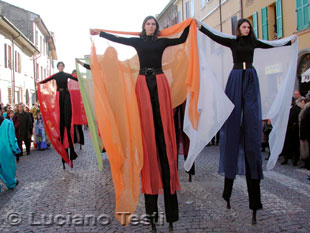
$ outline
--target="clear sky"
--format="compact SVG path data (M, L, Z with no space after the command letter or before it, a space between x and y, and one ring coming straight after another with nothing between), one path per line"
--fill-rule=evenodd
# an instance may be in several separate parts
M55 0L51 1L43 0L3 0L9 3L33 12L39 14L50 31L55 32L56 42L56 46L58 61L63 61L66 65L66 72L70 72L75 68L74 59L77 57L82 57L86 54L89 54L91 46L89 28L97 28L126 31L140 31L142 22L146 16L159 14L164 8L168 4L169 0L91 0L84 1L76 0Z

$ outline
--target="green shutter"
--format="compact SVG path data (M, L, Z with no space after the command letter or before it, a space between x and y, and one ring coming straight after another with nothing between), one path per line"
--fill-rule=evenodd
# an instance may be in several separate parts
M258 18L257 14L258 16L257 12L255 12L252 17L253 19L253 30L256 37L258 38Z
M277 36L278 38L282 38L283 36L283 30L282 13L282 0L276 0L276 15L277 31Z
M304 24L304 28L308 28L310 26L309 23L309 0L303 0L303 14Z
M264 40L268 40L268 22L267 7L261 9L262 19L262 39Z
M309 0L296 0L296 6L297 24L297 30L299 31L305 29L309 27Z

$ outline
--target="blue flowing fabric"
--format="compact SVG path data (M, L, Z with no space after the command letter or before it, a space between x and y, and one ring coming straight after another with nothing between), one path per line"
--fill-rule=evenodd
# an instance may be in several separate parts
M20 153L20 150L17 143L17 139L16 139L14 126L12 122L6 119L2 122L2 123L0 127L0 177L8 188L11 189L15 187L17 182L16 178L16 159L14 153ZM1 192L1 188L0 186L0 190Z

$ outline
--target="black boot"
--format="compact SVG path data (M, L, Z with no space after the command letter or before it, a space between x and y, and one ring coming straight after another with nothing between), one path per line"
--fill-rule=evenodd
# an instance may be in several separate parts
M171 222L169 222L169 232L172 232L173 230L173 223Z
M65 162L62 158L63 169L65 170L66 169L65 164Z
M192 182L192 176L193 175L189 174L189 182Z
M75 160L78 156L74 150L75 149L70 149L70 159L71 161Z
M252 217L252 225L256 225L257 221L256 220L256 210L253 210Z
M232 189L234 181L233 179L225 178L224 184L224 188L223 195L222 194L223 199L227 202L227 209L231 209L230 200L231 195L232 191Z

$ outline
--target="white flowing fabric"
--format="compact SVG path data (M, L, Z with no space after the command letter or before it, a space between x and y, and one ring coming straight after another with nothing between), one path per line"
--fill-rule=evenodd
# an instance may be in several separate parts
M187 105L184 120L184 132L189 136L190 142L189 154L184 164L184 168L188 171L197 157L204 147L216 134L220 129L233 110L234 106L225 94L224 90L231 70L233 65L232 53L230 49L215 42L198 30L197 35L199 55L200 73L200 90L198 108L200 115L198 130L194 130L189 121ZM273 129L269 137L271 153L267 166L267 170L272 169L275 165L284 143L291 101L295 80L297 64L298 48L297 40L292 46L287 46L268 49L255 49L253 64L257 71L260 83L262 110L262 119L270 119L273 126ZM262 41L265 43L275 46L281 46L292 40L293 36L275 41ZM235 36L225 34L217 31L206 25L202 24L206 28L219 36L229 38L235 38Z

